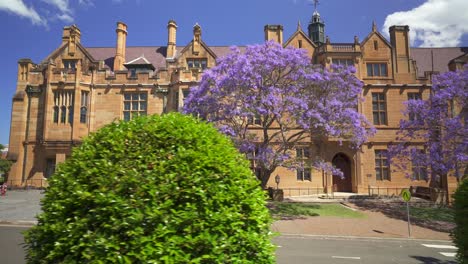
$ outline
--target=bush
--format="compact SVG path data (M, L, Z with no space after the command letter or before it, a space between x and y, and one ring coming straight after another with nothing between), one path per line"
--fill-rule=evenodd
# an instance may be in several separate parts
M51 180L42 203L43 213L38 216L38 224L25 234L28 263L234 263L274 263L274 249L271 243L270 223L271 218L265 205L266 197L249 168L249 163L233 146L228 138L219 134L212 126L179 114L169 114L161 117L155 116L138 118L128 122L120 122L107 125L86 139L67 161L60 165Z
M461 183L456 191L454 195L454 202L455 218L456 227L451 234L455 244L458 248L457 258L460 263L468 263L468 178L465 178Z

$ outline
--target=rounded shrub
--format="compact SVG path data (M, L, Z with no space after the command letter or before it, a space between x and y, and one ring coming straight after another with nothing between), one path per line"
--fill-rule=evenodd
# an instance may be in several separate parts
M274 263L274 248L271 243L271 218L265 204L265 195L249 168L249 163L234 147L230 140L210 125L181 114L169 114L161 117L157 116L140 117L128 122L117 122L104 127L84 140L83 144L74 150L72 156L60 165L51 179L42 202L42 212L38 217L38 223L25 234L28 263Z
M468 178L464 178L454 194L454 201L453 205L455 214L454 218L456 226L452 233L452 237L455 244L458 248L457 258L459 263L468 264Z

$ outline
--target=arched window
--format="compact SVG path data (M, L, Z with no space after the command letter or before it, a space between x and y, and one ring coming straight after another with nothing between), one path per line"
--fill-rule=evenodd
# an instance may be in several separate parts
M87 112L87 108L86 106L82 106L80 109L80 123L86 123Z
M66 119L67 115L66 114L67 108L64 106L62 106L61 109L60 122L62 123L66 123Z
M73 110L73 106L69 106L68 109L68 122L71 124L73 124L73 114L74 114Z
M53 121L54 123L58 123L59 121L59 108L58 106L54 106L53 109Z

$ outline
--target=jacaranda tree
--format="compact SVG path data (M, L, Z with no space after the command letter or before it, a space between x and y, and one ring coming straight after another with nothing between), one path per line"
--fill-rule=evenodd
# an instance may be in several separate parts
M468 159L468 128L466 123L468 107L468 66L462 70L440 74L434 77L430 97L426 100L408 100L406 114L410 118L400 121L400 128L398 134L397 143L392 146L390 151L392 163L395 167L405 169L408 173L410 163L413 168L424 168L428 179L441 183L442 187L447 188L447 178L450 174L459 177L464 174Z
M243 52L234 47L226 57L219 59L215 67L205 71L198 86L192 88L184 106L184 112L191 114L215 123L219 130L232 137L240 151L244 153L255 153L257 176L264 188L273 172L279 166L296 167L301 165L292 158L291 152L304 141L332 137L341 141L348 141L350 146L359 146L365 141L371 129L366 130L370 125L363 115L357 112L358 103L361 98L362 82L355 77L353 68L334 67L330 70L318 65L313 65L304 49L285 48L274 42L267 42L261 45L248 46ZM325 162L316 161L315 166L329 168Z

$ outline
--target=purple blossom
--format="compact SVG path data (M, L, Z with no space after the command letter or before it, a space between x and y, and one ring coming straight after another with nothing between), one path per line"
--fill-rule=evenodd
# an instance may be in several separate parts
M305 50L288 47L284 48L274 42L267 42L261 45L248 46L242 54L238 48L233 47L230 54L218 60L218 65L205 71L198 86L192 88L184 106L184 112L215 123L222 132L232 137L241 151L246 153L256 151L256 163L262 172L260 179L264 188L271 174L278 166L300 167L291 154L297 146L314 138L335 137L341 142L346 140L351 146L359 147L375 130L362 114L357 112L357 106L361 99L362 82L355 78L355 68L333 67L329 70L319 65L313 65Z
M460 178L465 171L468 160L468 129L467 125L468 109L468 64L463 70L441 74L434 77L430 98L426 100L410 100L406 102L407 108L404 114L411 118L400 121L400 127L396 144L392 145L389 152L392 163L398 169L406 170L408 175L408 164L425 168L433 181L451 174ZM422 142L418 144L414 142Z

